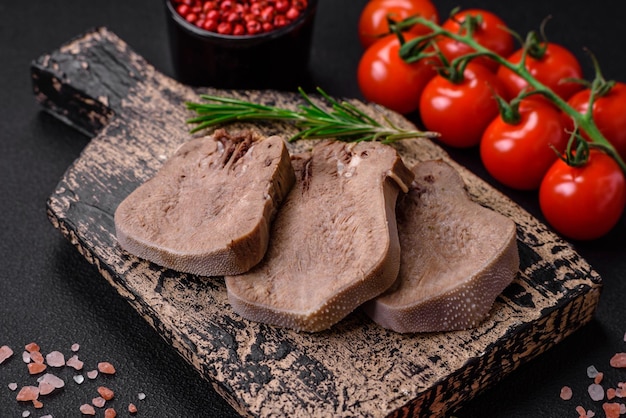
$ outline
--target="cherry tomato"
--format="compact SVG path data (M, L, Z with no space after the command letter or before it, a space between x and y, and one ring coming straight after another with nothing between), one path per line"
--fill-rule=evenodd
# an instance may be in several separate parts
M598 238L609 232L621 218L626 202L626 182L624 175L619 166L609 155L597 150L591 150L588 164L577 168L569 166L559 158L547 172L540 186L539 195L540 208L547 221L556 231L569 238L577 240L590 240Z
M565 129L565 124L556 108L535 100L522 100L519 105L519 120L514 123L507 123L502 116L498 116L485 130L480 143L480 153L483 164L492 177L508 187L520 190L534 190L538 189L545 174L558 157L557 153L552 147L561 152L565 150L569 137Z
M420 100L419 110L422 122L428 130L439 132L442 136L438 139L443 143L453 147L466 148L478 145L484 130L499 113L498 104L494 97L496 94L506 98L506 93L501 83L494 73L482 65L470 62L464 70L462 81L455 83L441 75L437 75L427 84L422 93Z
M375 43L365 51L359 63L357 73L358 84L363 95L366 99L403 114L410 113L418 108L420 95L425 85L436 73L434 67L424 60L409 64L402 60L399 54L400 43L396 35L388 35ZM410 39L416 35L407 34L406 40Z
M592 116L598 129L615 148L621 158L626 160L626 83L617 82L607 93L595 99L593 106ZM568 102L574 109L583 114L587 112L589 103L590 89L584 89L571 97ZM574 129L574 123L570 117L566 116L567 127L570 131Z
M584 87L579 83L563 81L566 79L583 79L582 70L578 60L569 50L557 44L551 43L547 43L544 55L540 58L534 58L529 53L526 57L526 62L525 66L532 76L550 89L564 100L568 100L572 95ZM510 97L515 97L524 89L528 87L528 83L518 75L504 66L500 66L497 72L498 76L504 83L509 93ZM519 63L521 60L523 49L519 49L508 57L508 61L515 64Z
M466 20L467 16L481 16L481 23L474 29L473 38L481 45L504 57L508 57L514 50L514 38L506 28L505 22L492 12L480 9L467 9L459 12L445 22L442 27L454 33L458 33L461 29L461 24ZM448 37L444 37L437 41L437 46L449 62L453 59L473 52L472 48L465 44L454 40ZM486 66L494 71L497 69L498 63L485 57L474 58L475 62Z
M439 19L436 8L430 0L371 0L366 4L361 13L358 24L358 33L361 44L366 48L370 46L383 35L389 33L389 29L387 19L388 16L397 21L399 21L412 16L419 15L434 22L438 23ZM427 27L420 25L416 25L411 28L410 32L418 35L422 35L430 32Z

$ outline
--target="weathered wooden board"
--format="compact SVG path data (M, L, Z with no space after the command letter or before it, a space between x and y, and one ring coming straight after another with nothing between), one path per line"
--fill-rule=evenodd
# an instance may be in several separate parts
M112 33L102 27L80 36L32 63L34 93L45 109L93 138L63 177L47 203L50 220L102 274L106 280L244 416L441 416L557 343L592 318L601 290L601 278L573 249L533 217L465 169L452 162L462 174L473 199L512 218L517 224L521 265L517 277L497 301L489 318L478 328L459 332L401 335L384 330L357 311L329 331L313 334L295 332L245 321L230 310L222 278L195 277L167 270L128 255L118 247L114 233L113 212L122 199L141 183L150 178L180 143L190 138L184 121L190 115L181 102L198 99L198 92L244 97L261 103L295 107L300 100L298 95L266 91L223 91L188 88L159 73ZM397 145L407 163L434 158L449 159L443 150L427 140L414 139ZM293 129L289 124L259 123L254 126L266 134L289 134ZM410 127L410 121L390 112L398 124ZM361 104L375 114L380 110Z

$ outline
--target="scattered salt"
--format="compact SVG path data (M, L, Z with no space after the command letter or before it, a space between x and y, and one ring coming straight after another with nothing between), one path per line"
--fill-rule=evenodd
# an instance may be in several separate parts
M31 357L29 352L28 351L24 351L22 354L22 358L24 363L30 363L31 361Z
M588 366L587 371L587 376L592 379L595 378L598 373L598 371L594 365L590 365L592 366Z
M619 418L620 412L620 405L616 403L609 403L607 402L602 405L602 407L605 413L606 418Z
M30 351L30 356L33 362L40 364L43 364L44 362L44 358L42 354L38 351L32 351L31 353Z
M50 367L63 367L65 364L65 359L64 354L58 351L52 351L46 355L46 361Z
M65 384L64 380L55 375L50 373L46 373L41 379L41 383L45 383L51 385L54 389L59 389L65 386Z
M128 409L129 413L134 414L137 412L137 407L132 403L131 402L128 406Z
M601 385L593 383L594 384L589 385L588 390L589 395L593 401L599 401L604 399L604 389Z
M8 384L8 388L12 391L15 391L16 390L18 386L17 383L12 382Z
M38 387L40 395L47 395L51 393L55 390L55 387L50 384L46 382L41 382Z
M78 343L74 343L73 345L72 343L71 350L72 352L76 352L80 349L80 345Z
M84 376L82 375L75 375L74 377L73 375L73 380L78 384L82 384L84 381Z
M92 370L87 372L87 377L92 380L95 379L98 375L98 370Z
M107 408L105 411L104 417L107 418L114 418L118 415L117 414L115 410L116 409L111 408Z
M144 400L146 397L145 393L141 392L137 394L137 396L139 400Z
M26 418L30 416L30 411L26 411L28 410L24 411L23 411L21 415L24 418Z
M110 389L106 387L102 386L101 386L97 388L97 391L103 399L107 400L112 400L114 397L114 392Z
M13 355L13 351L9 346L3 345L5 346L0 347L0 364L2 364L2 363Z
M43 416L39 417L41 418L53 418L53 416L51 415L45 415Z
M41 363L28 363L27 368L28 366L29 373L32 375L38 374L44 371L47 367L45 364Z
M43 408L43 403L41 401L37 400L34 400L32 401L34 408L39 409Z

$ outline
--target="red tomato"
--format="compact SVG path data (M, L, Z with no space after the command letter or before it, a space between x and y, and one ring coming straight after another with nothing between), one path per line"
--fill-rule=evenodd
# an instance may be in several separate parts
M370 46L383 35L389 33L389 29L386 16L390 16L393 20L399 21L412 16L419 15L434 22L438 23L439 19L436 8L430 0L371 0L366 4L361 13L358 24L358 33L361 44L366 48ZM410 32L420 36L430 31L426 26L416 25L411 28Z
M567 145L569 137L559 111L554 107L535 100L521 100L519 107L519 122L512 124L508 123L499 115L485 130L480 143L480 153L483 164L492 177L508 187L520 190L534 190L538 189L545 174L558 157L552 146L560 152L564 151Z
M435 68L423 60L409 64L402 60L399 54L400 43L396 35L388 35L378 41L365 51L358 65L357 78L361 92L366 99L384 106L403 114L409 113L417 109L419 104L419 98L424 87L430 79L434 77L436 73ZM410 39L416 35L406 35L405 40Z
M622 159L626 160L626 84L618 82L605 94L594 101L592 115L596 125L600 131L605 137L616 149ZM585 89L572 96L568 102L574 109L583 114L587 112L589 103L590 89ZM567 126L570 131L574 129L574 125L572 119L566 115Z
M584 87L579 83L571 82L563 82L564 79L583 79L582 70L578 60L569 50L557 44L552 43L548 43L544 55L539 59L533 58L529 53L526 58L526 67L530 74L564 100L568 100L572 95ZM509 93L510 97L515 97L524 89L528 87L528 83L517 74L503 66L500 66L497 72L498 76L504 83ZM508 61L515 64L519 63L522 57L523 49L519 49L508 57Z
M539 201L542 212L549 224L557 231L566 237L577 240L590 240L598 238L609 232L617 223L622 215L626 202L626 182L624 175L619 166L610 156L597 150L591 150L588 164L577 168L569 166L560 159L556 161L546 174L539 189Z
M503 20L493 13L485 10L477 9L470 9L461 11L445 22L442 27L454 33L458 33L461 29L461 23L465 21L466 16L482 16L482 22L475 29L473 37L479 44L504 57L508 57L514 50L514 39L510 32L506 30L506 26ZM441 52L449 61L460 56L472 53L473 49L467 45L447 37L444 37L437 41L437 45ZM498 64L494 61L484 57L474 59L476 62L486 66L494 71L497 69Z
M478 145L484 130L500 113L494 95L506 96L506 92L495 74L485 67L475 63L470 62L465 69L463 80L457 83L451 81L441 75L437 75L427 84L422 93L420 100L419 110L422 122L427 129L441 133L440 141L452 147L466 148Z

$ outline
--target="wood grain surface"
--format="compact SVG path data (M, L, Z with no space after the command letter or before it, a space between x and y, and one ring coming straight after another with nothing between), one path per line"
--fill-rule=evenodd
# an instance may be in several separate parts
M505 196L450 159L440 147L425 139L406 140L396 145L406 163L442 157L461 172L472 199L513 219L516 223L521 263L516 279L497 300L488 318L476 329L454 332L403 335L382 329L357 310L327 332L301 333L246 321L230 310L222 277L196 277L161 268L125 253L116 243L113 216L116 206L134 189L152 176L180 144L190 138L185 120L191 116L182 103L188 100L198 101L198 93L218 94L293 108L302 102L297 94L273 91L223 91L185 86L161 74L107 28L96 28L32 62L33 91L44 109L93 138L69 168L48 200L48 218L90 263L95 264L105 279L242 415L257 417L282 416L338 416L353 417L412 416L442 416L565 338L592 318L603 286L599 275L563 240ZM286 138L295 131L288 123L257 123L251 126L265 135L280 134ZM364 103L352 101L379 119L385 114L403 127L413 126L401 116ZM290 144L292 153L310 146L309 142Z

